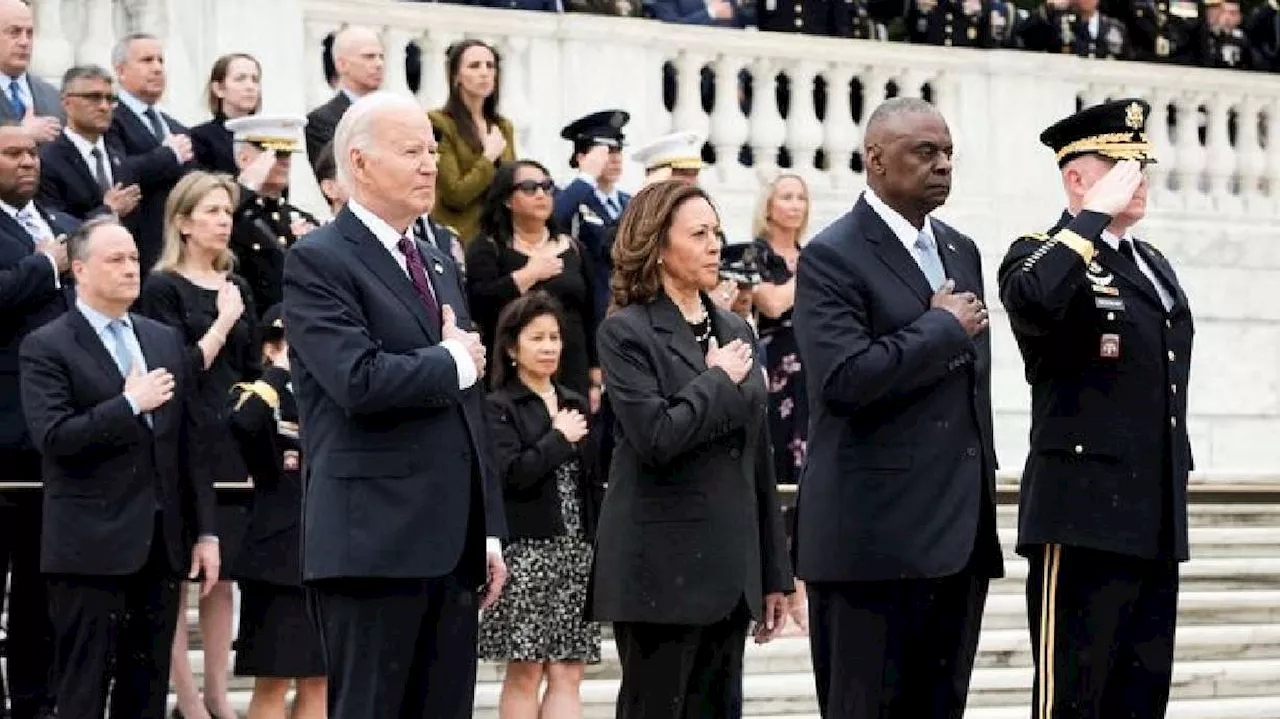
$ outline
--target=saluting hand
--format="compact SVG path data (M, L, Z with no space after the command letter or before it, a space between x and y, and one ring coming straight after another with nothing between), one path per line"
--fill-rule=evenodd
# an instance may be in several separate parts
M931 307L943 309L951 313L960 323L967 334L971 337L976 336L987 329L989 322L989 313L983 302L973 292L954 293L955 284L953 280L948 279L933 296L931 302Z
M1082 205L1084 210L1096 212L1114 217L1126 208L1143 182L1144 177L1141 163L1136 160L1122 160L1114 166L1086 192Z
M607 165L609 158L609 148L604 145L596 145L586 152L578 164L579 170L584 174L598 180L602 175Z
M740 339L735 339L722 348L718 346L717 338L712 337L709 342L706 358L708 368L718 367L724 371L735 384L741 383L749 374L753 364L751 348Z
M458 327L456 315L451 306L445 304L442 308L442 340L457 340L465 347L475 365L478 377L483 377L485 373L486 361L486 351L478 333L465 331Z

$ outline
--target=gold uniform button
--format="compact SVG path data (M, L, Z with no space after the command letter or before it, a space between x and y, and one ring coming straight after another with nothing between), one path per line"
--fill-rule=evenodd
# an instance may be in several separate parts
M1177 394L1177 386L1178 385L1175 384L1171 385L1171 393L1175 395Z
M1170 418L1171 426L1173 427L1177 427L1177 419L1176 417L1172 417Z
M1176 361L1176 356L1174 352L1172 351L1168 351L1168 359L1171 363L1172 362Z
M1172 325L1171 320L1167 319L1165 321L1166 328L1171 329Z
M1084 450L1083 446L1081 445L1075 445L1074 450L1075 454L1082 454Z
M1112 311L1107 314L1107 318L1110 322L1115 320L1115 315Z
M803 22L801 18L796 18L794 21L794 25L797 27L801 27L803 26Z
M259 251L261 248L260 244L256 243L255 242L252 246L252 250L255 251Z

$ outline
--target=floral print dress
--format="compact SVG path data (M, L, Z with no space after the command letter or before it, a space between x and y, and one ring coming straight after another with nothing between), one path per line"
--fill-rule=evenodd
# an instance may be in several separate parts
M770 435L773 443L776 481L780 484L798 483L807 453L808 403L803 371L792 322L792 310L788 310L778 318L758 317L758 331L765 354L765 364L769 386ZM784 284L793 277L785 259L773 251L766 238L756 238L758 263L763 283Z

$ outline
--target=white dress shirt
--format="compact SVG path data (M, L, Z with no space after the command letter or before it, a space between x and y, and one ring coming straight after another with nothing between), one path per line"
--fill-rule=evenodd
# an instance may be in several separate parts
M31 235L33 244L56 237L53 230L36 209L33 201L29 201L24 208L16 208L0 200L0 209L4 212ZM42 252L50 262L53 271L54 287L61 290L61 285L57 263L53 255L47 252ZM23 211L27 212L32 222L39 229L39 234L33 233L18 216Z
M920 229L915 228L908 220L889 206L869 187L864 190L864 197L873 210L885 222L919 267L920 261L917 253L916 242L918 237L922 232L929 238L933 247L937 250L937 244L930 217L926 216L925 221ZM925 268L921 267L923 273Z
M91 176L96 176L96 160L92 154L95 149L101 154L102 164L105 170L109 186L114 184L114 178L113 171L103 138L99 137L96 142L91 142L69 127L65 127L63 132L80 154L89 169Z
M347 206L355 217L370 230L405 274L410 277L406 257L399 251L398 244L403 236L382 219L361 205L354 199L350 199ZM439 343L448 350L454 361L458 378L459 388L465 390L475 384L478 379L478 372L470 355L462 343L454 339L446 339ZM486 543L488 552L501 554L501 541L495 537L488 537ZM439 297L431 281L428 273L428 287L435 297Z
M1166 311L1170 310L1173 306L1174 298L1146 261L1142 252L1137 249L1135 240L1129 232L1123 238L1129 240L1134 245L1134 258L1139 269L1147 278L1156 290ZM1104 230L1102 234L1103 241L1114 250L1119 251L1121 239L1108 230Z

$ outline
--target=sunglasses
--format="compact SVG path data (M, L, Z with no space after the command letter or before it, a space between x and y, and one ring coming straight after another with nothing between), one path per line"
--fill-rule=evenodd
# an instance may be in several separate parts
M555 185L550 179L539 182L532 180L525 180L515 184L513 189L529 196L534 196L540 190L549 196L555 192Z

